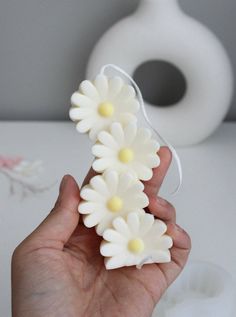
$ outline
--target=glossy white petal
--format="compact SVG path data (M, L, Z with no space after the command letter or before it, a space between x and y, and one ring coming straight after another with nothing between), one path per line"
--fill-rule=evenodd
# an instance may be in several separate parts
M120 123L113 123L111 126L110 131L113 138L118 145L120 145L124 144L124 138L125 136L124 131Z
M114 99L120 91L122 87L124 84L123 80L119 77L113 77L109 79L109 90L108 94L109 93L108 97L112 99Z
M111 167L112 165L112 160L109 156L108 158L103 158L97 159L93 162L92 166L95 171L98 172L102 172L106 170L106 169Z
M105 181L100 175L98 175L94 176L90 181L90 184L92 188L98 192L100 194L105 196L109 195L109 190Z
M91 115L93 110L89 108L82 108L76 107L72 107L69 112L69 114L70 118L74 121L78 121L84 119L89 116Z
M101 143L114 150L117 150L118 149L118 145L113 136L109 133L105 131L101 131L98 136L98 141Z
M98 212L94 212L96 213L93 213L86 215L83 217L83 221L86 227L91 228L95 226L99 223L101 216L102 215Z
M88 80L84 80L80 85L79 89L81 92L83 94L95 102L99 102L100 98L97 90L93 84Z
M108 80L106 76L102 75L99 75L95 78L94 83L94 84L100 96L101 100L106 100L108 92Z
M90 181L89 184L82 188L81 192L81 196L83 200L79 205L78 209L81 214L87 215L85 218L85 225L90 227L95 225L98 235L102 235L105 230L112 227L112 222L117 218L122 217L126 218L129 213L134 211L140 214L144 212L143 208L148 205L148 199L146 195L143 191L143 185L137 185L141 182L134 178L129 174L118 174L115 170L107 171L103 174L94 176ZM124 184L125 190L120 190L120 183ZM128 195L128 194L131 188L132 195ZM119 218L118 220L117 226L120 227ZM123 222L124 226L128 226ZM126 230L121 228L120 230ZM95 216L91 215L95 214Z
M105 258L104 263L107 270L112 269L113 269L125 266L126 257L125 254L122 253L120 254L110 258Z
M97 157L101 158L105 156L110 157L110 156L114 156L114 151L113 153L112 149L104 145L98 144L97 144L92 147L92 154Z
M97 212L97 210L101 210L101 207L100 209L101 204L92 202L90 202L84 201L80 203L78 209L79 213L84 214L89 214L93 212Z
M119 217L113 220L113 229L106 229L103 234L103 239L101 247L104 256L109 258L105 260L107 269L113 269L124 266L138 265L148 263L165 263L171 261L169 248L170 249L173 244L172 238L163 233L166 226L162 221L154 219L154 216L150 214L144 213L139 214L134 212L127 215L126 219Z
M86 118L78 123L77 122L76 128L80 133L84 133L90 130L95 121L95 118L93 117L86 117Z
M82 93L76 92L71 96L71 103L74 107L75 106L83 108L88 108L88 109L92 108L92 109L96 107L96 103L92 100L90 99L86 96L81 94Z
M118 175L117 172L110 170L112 171L105 172L104 175L105 181L109 189L111 194L114 195L117 193L118 189L118 187L122 178L123 177Z
M151 138L151 133L146 129L137 129L137 123L131 122L127 125L123 127L120 123L117 122L112 124L109 131L103 131L99 133L98 138L99 142L92 147L92 151L95 156L95 159L93 167L98 172L102 172L107 169L111 170L112 169L120 173L126 171L133 175L138 179L147 181L152 178L153 174L152 169L160 165L160 159L155 151L160 147L158 142ZM105 161L101 160L102 157ZM110 148L109 152L107 148ZM100 150L104 149L104 151Z
M90 186L87 185L83 187L80 193L81 198L87 201L99 202L103 202L104 201L104 197L103 197L98 193L96 191L92 190Z
M69 115L72 120L79 122L77 129L80 133L84 133L88 132L90 138L94 141L97 139L99 132L108 130L111 124L115 122L118 122L125 125L132 121L136 121L135 113L139 110L139 104L133 87L124 83L122 79L118 77L108 78L107 76L98 74L93 82L86 80L81 83L78 91L73 94L71 98L72 109L70 111ZM92 111L83 112L72 108L89 109ZM88 125L88 123L83 123L84 120L92 120L92 124Z
M100 251L103 256L110 256L108 257L116 255L117 253L121 253L123 250L124 249L122 245L114 243L110 243L108 244L104 242L102 242L100 247Z

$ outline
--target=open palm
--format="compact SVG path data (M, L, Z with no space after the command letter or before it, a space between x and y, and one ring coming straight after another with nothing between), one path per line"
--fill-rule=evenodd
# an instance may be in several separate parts
M153 178L145 184L145 192L149 197L150 203L147 211L152 213L157 217L164 220L168 225L168 234L173 237L174 245L171 250L172 262L165 264L153 264L145 265L139 270L134 267L128 267L107 271L104 266L103 259L99 252L101 237L97 236L94 229L89 229L84 226L77 211L79 200L79 189L73 178L69 176L65 177L60 189L60 195L53 210L40 226L28 237L24 241L14 252L12 269L13 309L13 317L30 316L38 317L45 316L69 317L86 316L141 316L151 316L153 309L163 293L179 274L186 263L190 249L190 239L186 232L175 224L175 211L172 205L162 199L158 199L156 195L165 176L171 160L171 156L168 148L162 148L159 153L161 157L161 165L154 172ZM85 183L94 175L91 170L86 178Z

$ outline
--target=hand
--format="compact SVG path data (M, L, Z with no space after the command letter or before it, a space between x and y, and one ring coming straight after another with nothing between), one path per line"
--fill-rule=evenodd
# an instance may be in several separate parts
M59 196L54 208L49 215L36 230L23 241L15 250L12 261L12 289L13 317L77 317L82 316L89 317L124 316L131 317L135 316L144 317L151 315L156 304L169 285L174 281L185 265L190 251L190 239L186 232L175 224L176 218L174 207L166 201L156 197L171 161L171 155L168 149L164 147L160 149L161 165L154 170L153 178L145 184L145 190L150 200L148 210L157 217L165 221L168 225L168 233L173 239L174 245L171 250L172 262L165 264L153 264L145 265L139 270L134 267L129 267L108 271L104 268L103 259L99 252L101 237L97 236L94 229L88 229L79 220L79 214L77 209L80 199L78 186L72 176L65 176L60 186ZM84 182L88 182L94 172L90 172Z

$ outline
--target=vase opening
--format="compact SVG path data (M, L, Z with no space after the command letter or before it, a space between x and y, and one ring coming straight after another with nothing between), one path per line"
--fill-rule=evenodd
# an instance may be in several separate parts
M186 79L184 75L178 67L171 63L167 61L159 60L151 60L145 62L138 66L134 72L133 76L138 85L142 91L143 97L146 102L155 106L162 107L169 107L175 105L183 99L186 93L187 89L187 83Z

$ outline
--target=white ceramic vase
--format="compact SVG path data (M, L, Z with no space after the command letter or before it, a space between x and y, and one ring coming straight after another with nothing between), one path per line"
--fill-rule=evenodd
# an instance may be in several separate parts
M220 42L213 33L197 21L185 14L180 8L177 0L141 0L140 4L135 13L123 19L106 32L96 45L90 57L87 70L87 75L90 79L97 73L102 65L109 63L113 63L121 67L131 75L133 75L138 66L148 61L159 60L171 63L180 70L186 79L187 87L184 97L177 103L168 107L159 107L146 103L148 113L156 129L174 145L188 145L200 142L210 135L220 124L228 111L233 91L233 77L231 65L225 50Z

